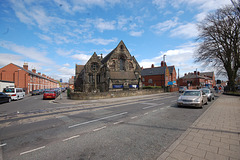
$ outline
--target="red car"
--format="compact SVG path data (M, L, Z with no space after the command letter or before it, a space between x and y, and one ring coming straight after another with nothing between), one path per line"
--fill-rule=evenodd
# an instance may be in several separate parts
M51 90L47 91L45 91L43 97L43 99L55 99L56 97L56 92Z

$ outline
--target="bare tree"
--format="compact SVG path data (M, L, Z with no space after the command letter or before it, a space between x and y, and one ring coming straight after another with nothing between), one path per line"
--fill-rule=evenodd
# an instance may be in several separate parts
M232 3L234 7L237 11L240 18L240 0L236 1L238 0L231 0Z
M227 75L228 79L228 85L231 91L235 91L235 81L240 64L240 58L239 54L240 50L240 19L238 16L238 11L234 7L230 6L226 6L226 7L219 9L215 12L208 15L198 26L200 33L198 37L198 41L200 42L198 49L195 54L195 62L205 62L206 65L212 65L218 70L218 74L223 74Z

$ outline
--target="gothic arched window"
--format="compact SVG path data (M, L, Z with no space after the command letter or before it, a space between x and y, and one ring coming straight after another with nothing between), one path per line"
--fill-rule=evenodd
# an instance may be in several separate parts
M125 60L122 56L120 59L120 70L125 70Z

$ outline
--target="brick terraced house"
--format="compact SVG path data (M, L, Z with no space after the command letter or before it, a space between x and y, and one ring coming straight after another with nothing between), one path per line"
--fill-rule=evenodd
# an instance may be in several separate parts
M58 88L59 86L59 82L49 77L44 74L41 74L39 71L37 74L36 69L32 69L32 71L28 70L28 64L26 63L24 63L23 67L21 67L15 64L11 63L5 66L0 69L0 80L5 81L10 81L14 82L14 86L18 88L23 88L27 94L34 90L39 89L43 89Z
M141 78L141 69L139 65L134 56L132 56L125 45L123 41L120 41L116 48L103 58L102 55L98 56L95 52L85 65L76 65L76 72L75 81L74 85L75 91L86 92L104 92L111 91L132 90L136 90L142 87Z
M214 72L200 72L202 73L195 71L192 73L185 73L185 75L179 79L179 85L182 86L192 86L193 88L197 88L197 87L199 88L205 86L207 86L212 87L216 85Z
M176 80L176 73L175 66L168 66L167 67L166 62L162 61L160 67L154 67L154 64L152 64L151 68L144 68L141 73L143 86L159 86L163 87L170 86L175 86L177 85Z

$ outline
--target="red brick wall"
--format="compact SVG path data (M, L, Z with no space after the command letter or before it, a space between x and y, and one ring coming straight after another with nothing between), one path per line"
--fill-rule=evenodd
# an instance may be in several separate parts
M142 79L142 83L146 86L164 86L165 82L164 77L164 75L154 75L152 76L143 76ZM151 80L152 78L152 83L148 83L150 78ZM144 82L143 80L144 77Z

